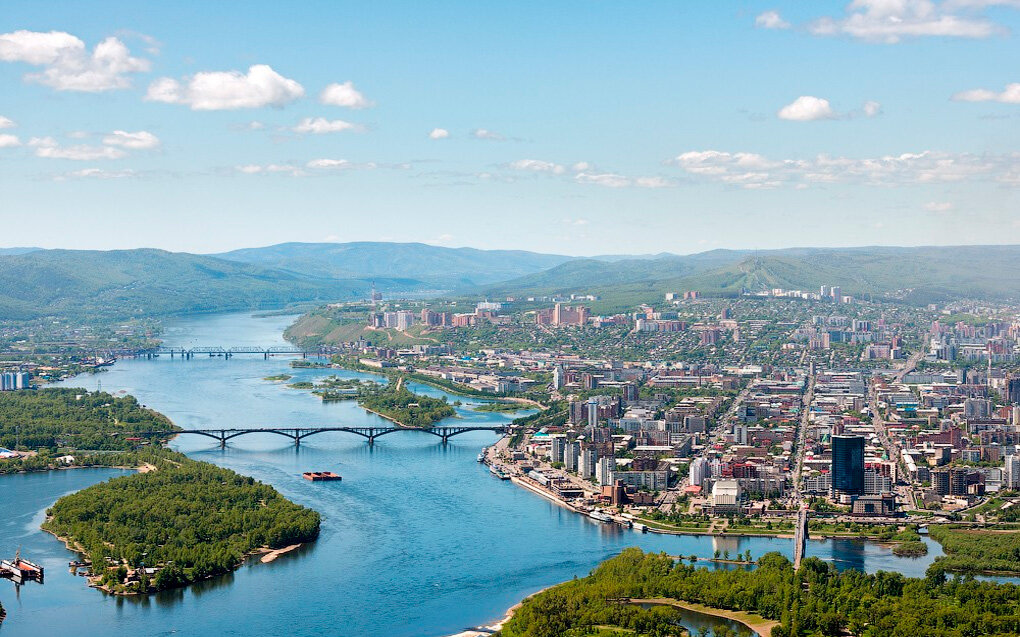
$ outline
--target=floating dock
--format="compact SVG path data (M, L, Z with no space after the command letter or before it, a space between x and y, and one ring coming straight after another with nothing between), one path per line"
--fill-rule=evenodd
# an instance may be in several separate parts
M44 568L37 564L31 562L22 558L18 555L12 560L0 560L0 577L12 579L16 584L20 584L26 581L36 581L43 584L44 578Z

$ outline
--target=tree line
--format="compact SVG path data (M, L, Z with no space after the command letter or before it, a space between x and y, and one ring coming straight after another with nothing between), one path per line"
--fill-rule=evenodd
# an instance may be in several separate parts
M628 603L631 598L671 598L729 610L755 612L780 624L772 630L772 637L836 637L849 634L865 637L957 637L1020 634L1020 586L979 581L967 576L947 580L944 568L934 564L923 578L909 578L897 573L881 572L869 574L854 570L841 571L817 558L807 558L796 572L788 559L774 552L760 558L757 569L713 570L685 565L665 555L647 554L634 547L598 566L588 577L565 583L527 599L501 631L501 637L566 637L595 634L610 626L632 634L656 636L682 634L678 613L658 608L647 609Z

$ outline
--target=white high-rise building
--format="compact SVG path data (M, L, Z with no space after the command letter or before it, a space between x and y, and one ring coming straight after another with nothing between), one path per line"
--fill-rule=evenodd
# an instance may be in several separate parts
M552 376L553 380L553 387L556 391L562 388L564 384L564 371L562 367L556 366L553 370Z
M1016 489L1020 488L1020 456L1014 455L1006 455L1003 470L1003 478L1006 488L1011 489Z
M689 481L691 485L698 486L702 486L706 479L711 478L711 470L709 461L701 456L691 462L689 469Z
M599 459L596 469L596 478L600 486L604 486L613 484L616 465L614 457L605 457Z
M734 443L738 445L746 445L748 437L748 428L746 424L737 424L733 426Z

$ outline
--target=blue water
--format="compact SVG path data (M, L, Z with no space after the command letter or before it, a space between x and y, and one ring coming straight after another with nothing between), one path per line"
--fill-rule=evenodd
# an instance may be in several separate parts
M1 637L52 635L71 630L90 635L285 635L296 637L324 635L382 637L445 635L497 619L523 596L560 581L587 574L597 563L629 546L708 558L718 549L732 553L779 551L792 558L792 541L772 538L720 538L640 534L588 520L493 475L474 460L482 447L496 441L495 435L477 431L453 438L446 447L431 435L411 432L384 436L372 447L355 435L329 432L305 440L298 449L286 438L265 433L237 438L221 451L213 440L183 435L175 446L192 457L222 465L271 484L288 497L323 514L321 539L270 564L250 563L229 576L184 589L142 599L106 597L69 574L65 564L75 556L38 528L46 508L62 495L122 473L110 470L75 470L0 478L0 555L9 556L21 545L24 555L47 566L47 583L19 588L0 580L0 600L8 610ZM386 422L348 402L323 404L315 395L262 379L281 372L294 375L292 382L329 376L378 377L334 370L291 370L288 358L236 357L230 358L122 360L105 373L73 379L67 385L130 393L186 428L261 426L386 426ZM167 331L166 340L171 345L278 345L291 317L254 318L244 314L184 319ZM919 577L940 551L934 543L928 556L919 559L897 558L885 547L850 540L810 541L807 553L840 565L870 571L885 569ZM462 398L457 424L501 424L519 415L471 411L474 399ZM343 482L310 484L299 476L309 470L333 470L343 475ZM441 390L413 384L413 390L440 396Z

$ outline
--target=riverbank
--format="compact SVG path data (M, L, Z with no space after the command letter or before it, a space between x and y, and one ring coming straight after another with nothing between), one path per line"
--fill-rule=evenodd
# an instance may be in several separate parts
M502 619L492 624L481 626L475 629L470 629L447 637L488 637L502 629L513 617L516 612L522 607L525 602L534 597L551 589L561 584L553 584L527 596L509 608Z
M756 633L761 637L770 637L774 628L780 626L780 622L766 619L756 613L726 610L670 598L653 598L647 599L631 598L629 603L634 604L663 605L670 606L739 623Z

